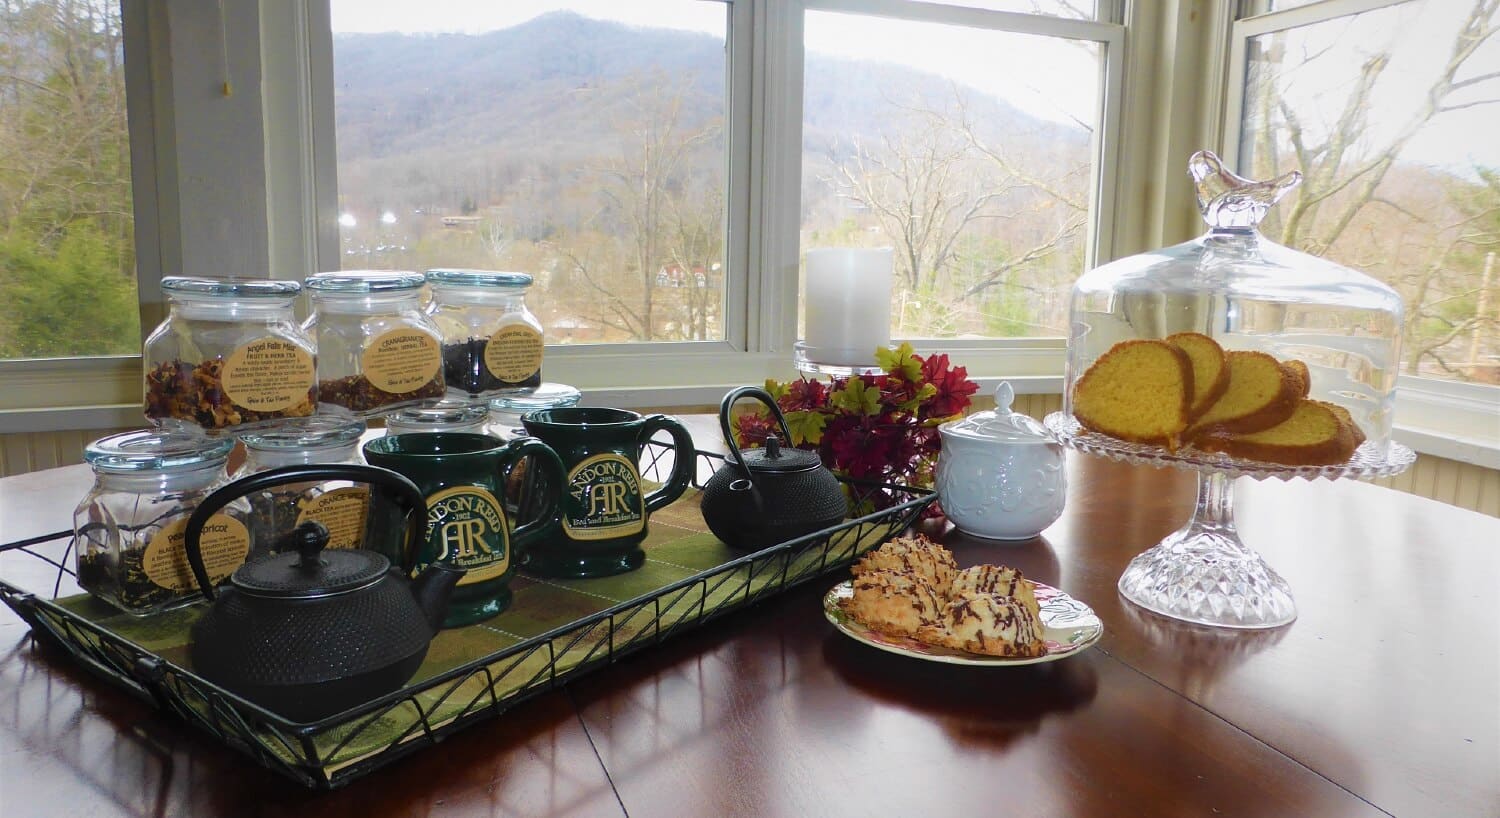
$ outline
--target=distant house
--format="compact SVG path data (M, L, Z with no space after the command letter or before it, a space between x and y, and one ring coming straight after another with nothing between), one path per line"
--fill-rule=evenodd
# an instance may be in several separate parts
M483 217L477 216L450 215L441 217L441 222L444 227L461 228L473 228L478 226Z
M655 283L657 287L679 287L692 286L698 288L706 288L708 284L708 276L710 268L701 264L695 264L688 268L676 263L670 263L661 267L657 273ZM717 272L719 265L714 263L712 271Z

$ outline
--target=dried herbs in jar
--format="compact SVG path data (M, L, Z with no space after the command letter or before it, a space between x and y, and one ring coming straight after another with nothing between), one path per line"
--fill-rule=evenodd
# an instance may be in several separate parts
M232 439L211 439L179 432L139 431L106 437L89 445L84 454L96 474L93 487L74 512L76 570L79 584L91 594L128 613L143 616L191 603L202 597L188 566L184 548L186 521L204 497L225 481L224 466L233 443ZM238 500L214 516L205 528L202 544L211 579L219 583L244 561L249 551L249 536L245 521L249 506Z
M354 548L363 545L371 491L366 485L337 480L285 483L245 495L250 507L249 527L252 559L275 552L288 534L305 521L316 521L324 525L331 536L326 548ZM285 422L272 430L244 435L241 440L245 447L246 461L232 476L237 479L284 466L345 465L362 463L357 446L367 427L362 420L325 415Z
M443 335L443 358L448 392L473 397L487 397L507 391L539 387L544 349L543 326L525 304L525 292L532 283L532 276L523 273L453 269L427 270L426 277L432 289L432 299L427 311Z
M169 315L145 341L144 415L157 424L189 424L211 432L240 432L269 425L282 419L314 414L317 400L315 347L293 317L292 304L301 288L296 282L169 277L161 284L170 306Z
M347 271L312 275L305 284L313 299L314 313L303 328L316 338L319 352L317 366L320 403L338 405L362 417L371 417L445 393L445 387L440 334L419 307L424 278L416 272L386 271Z

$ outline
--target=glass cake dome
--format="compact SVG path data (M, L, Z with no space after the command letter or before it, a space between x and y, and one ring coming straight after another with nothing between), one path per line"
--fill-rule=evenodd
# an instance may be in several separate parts
M1063 411L1046 417L1047 430L1069 448L1126 462L1196 470L1200 477L1194 518L1132 561L1118 582L1121 595L1149 611L1198 624L1234 628L1275 628L1297 618L1288 583L1241 541L1233 522L1233 478L1372 478L1400 473L1416 459L1410 449L1391 440L1403 318L1403 300L1392 288L1362 273L1268 241L1256 229L1270 207L1302 181L1295 171L1270 181L1248 181L1229 172L1211 152L1193 154L1188 165L1208 232L1192 241L1114 261L1082 275L1072 290ZM1256 358L1275 386L1255 387L1253 378L1217 377L1214 389L1194 395L1191 378L1142 374L1133 362L1150 355L1173 362L1166 373L1189 367L1183 355L1213 346L1199 339L1127 346L1096 381L1107 386L1089 393L1089 407L1117 413L1085 428L1076 413L1080 382L1096 362L1125 341L1158 341L1178 333L1206 334L1225 350L1269 354L1275 363L1256 355L1233 356L1238 364ZM1237 411L1249 394L1265 401L1257 414L1242 414L1217 424L1220 397ZM1315 457L1301 435L1308 417L1322 414L1326 438L1309 438L1328 447ZM1141 434L1130 441L1100 432L1110 422L1117 434ZM1233 455L1229 452L1272 452L1265 460ZM1156 392L1138 385L1144 382L1173 384ZM1220 362L1227 374L1245 371Z
M1074 385L1096 360L1121 340L1158 339L1180 332L1198 332L1214 338L1225 350L1259 350L1281 360L1301 360L1311 373L1309 397L1345 406L1365 434L1368 448L1383 453L1390 439L1403 319L1402 298L1392 288L1358 271L1273 243L1259 234L1257 226L1269 208L1302 181L1296 170L1271 181L1254 182L1229 173L1214 154L1200 151L1189 160L1189 172L1195 181L1200 209L1210 229L1205 235L1182 244L1121 259L1094 269L1080 278L1072 290L1064 412L1073 413Z

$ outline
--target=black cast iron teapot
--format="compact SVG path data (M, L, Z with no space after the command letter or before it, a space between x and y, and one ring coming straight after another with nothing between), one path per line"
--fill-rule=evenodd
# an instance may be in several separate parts
M822 463L817 453L784 446L792 439L785 418L775 400L766 390L756 387L742 387L727 393L721 404L719 416L722 433L731 453L730 460L711 477L702 492L701 509L708 527L721 541L735 548L758 550L833 526L844 520L848 505L840 482ZM731 430L731 411L736 400L750 396L769 406L782 436L769 435L764 448L741 451Z
M188 519L184 540L188 562L203 594L214 603L192 627L191 659L197 674L263 707L300 722L316 721L398 689L416 673L441 625L450 594L464 572L443 562L432 563L413 581L408 581L419 544L425 536L427 505L418 488L404 476L382 468L356 465L297 465L269 470L234 482L210 494ZM401 544L402 565L394 568L383 554L361 548L326 549L328 530L315 520L302 523L278 543L277 554L243 563L216 594L210 581L200 543L205 525L217 511L238 497L285 484L346 480L368 485L371 492L368 530L375 531L394 502L405 519Z

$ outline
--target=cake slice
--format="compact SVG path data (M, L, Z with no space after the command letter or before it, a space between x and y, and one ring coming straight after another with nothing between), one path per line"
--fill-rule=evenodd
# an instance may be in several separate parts
M1194 332L1172 334L1163 340L1184 351L1191 361L1193 372L1193 396L1189 412L1190 421L1201 415L1222 396L1229 384L1229 372L1225 352L1220 345L1209 336Z
M1306 364L1300 360L1290 359L1282 362L1283 366L1287 368L1297 380L1300 388L1299 396L1305 398L1309 397L1310 393L1310 372Z
M1264 430L1243 434L1211 433L1195 441L1196 445L1208 451L1224 452L1238 458L1288 465L1327 465L1346 462L1356 449L1356 436L1351 423L1346 421L1334 405L1302 398L1295 404L1293 414L1283 422Z
M996 594L968 593L951 601L940 611L937 623L920 628L917 636L921 641L978 654L1005 657L1039 657L1047 654L1040 618L1017 599Z
M1199 438L1212 434L1227 435L1251 433L1272 427L1288 419L1296 408L1301 397L1301 385L1296 375L1273 357L1263 352L1249 351L1231 351L1226 354L1229 372L1229 384L1223 395L1196 420L1186 436L1196 444Z
M1122 440L1175 447L1188 425L1194 392L1192 363L1187 353L1176 346L1157 340L1132 340L1119 343L1095 361L1074 386L1072 408L1074 416L1085 428Z
M1362 430L1354 420L1350 411L1346 408L1340 405L1331 403L1325 403L1329 410L1335 413L1349 428L1354 440L1354 447L1356 448L1365 442L1366 437Z

